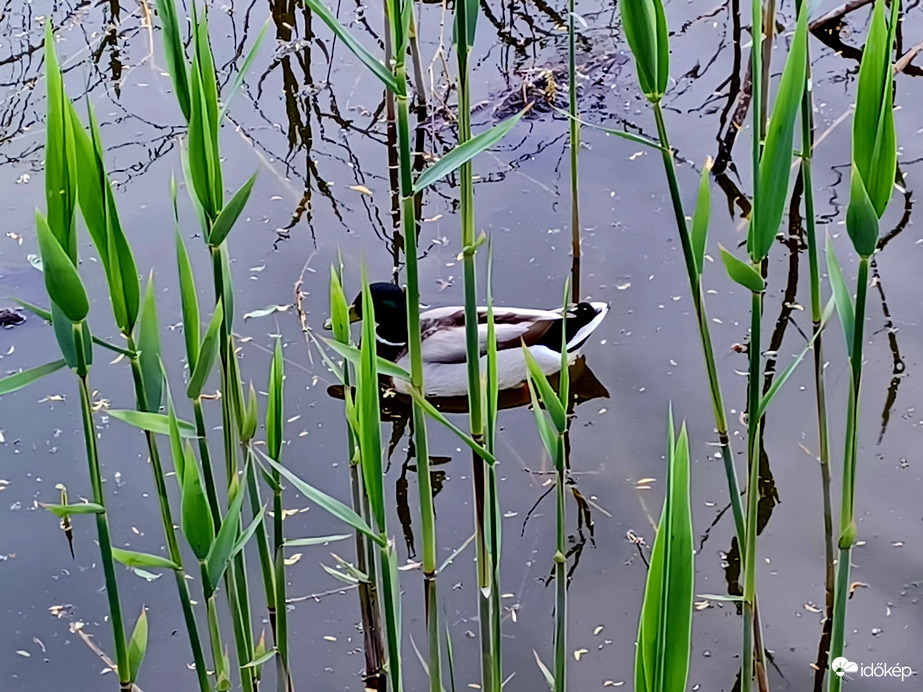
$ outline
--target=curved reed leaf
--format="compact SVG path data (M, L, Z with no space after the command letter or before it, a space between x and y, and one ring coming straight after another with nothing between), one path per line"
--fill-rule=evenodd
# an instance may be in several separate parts
M187 439L184 451L184 459L182 499L181 506L181 524L182 530L196 557L202 562L207 559L215 534L215 526L203 488L200 473L190 444Z
M765 284L763 279L757 271L750 265L739 259L719 244L719 249L728 274L732 280L755 293L761 293L765 288Z
M406 94L402 92L394 75L387 67L370 53L336 18L327 8L321 0L306 0L307 4L315 15L321 19L344 44L381 82L388 90L398 96L405 96Z
M847 232L857 253L862 257L869 257L874 253L877 246L879 234L879 218L869 194L868 189L862 178L857 166L854 162L851 167L850 190L850 195L846 218L846 224Z
M222 302L218 300L213 315L201 344L201 349L197 360L195 369L192 373L187 388L187 397L191 399L197 399L201 394L206 381L217 359L221 342L221 331L223 316Z
M85 319L89 310L89 303L85 288L74 263L59 243L42 214L36 210L36 222L39 248L44 267L43 278L49 296L71 322L78 323Z
M837 310L843 330L848 354L852 358L853 345L856 317L853 299L845 281L829 234L827 240L827 249L826 253L828 269L828 274Z
M148 642L148 621L146 610L143 608L137 620L128 644L128 656L130 676L131 681L135 681L146 653Z
M417 179L413 187L413 193L418 193L458 169L477 155L495 145L506 136L529 109L529 105L520 112L488 130L455 147L438 161L425 169Z
M146 396L147 411L154 413L159 411L163 396L163 376L160 355L160 340L154 286L153 272L151 272L148 281L140 318L138 342L140 368Z
M697 200L691 227L690 240L697 271L701 275L704 269L704 259L707 240L710 211L710 174L711 168L709 160L703 168L700 178Z
M250 195L253 185L258 174L254 173L238 190L220 212L212 227L208 240L210 246L219 246L226 239L243 210Z
M179 565L168 558L157 555L141 552L121 549L112 547L112 555L115 560L128 567L155 568L160 568L174 570L180 569Z
M17 391L62 368L68 363L62 359L13 374L0 379L0 396Z

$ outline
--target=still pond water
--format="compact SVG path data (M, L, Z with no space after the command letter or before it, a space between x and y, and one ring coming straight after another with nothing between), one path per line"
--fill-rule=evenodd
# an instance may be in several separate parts
M586 347L585 400L577 408L572 437L571 565L570 646L583 652L570 669L573 690L630 687L645 564L631 534L651 543L663 489L667 402L691 430L693 515L697 539L696 594L726 594L736 569L727 560L733 532L695 326L660 160L639 146L587 128L580 156L583 252L580 295L610 302L612 311ZM233 108L221 139L230 189L260 171L247 212L230 239L245 378L264 384L273 335L282 334L287 358L287 464L327 493L349 497L341 404L326 393L333 379L306 345L293 304L298 284L308 325L318 329L326 316L328 266L342 252L353 292L362 255L373 278L388 280L396 267L381 88L294 0L229 0L212 5L214 46L224 82L269 16L267 39ZM114 29L111 3L4 1L0 8L0 293L43 303L42 277L29 261L36 252L32 209L43 206L43 21L54 22L69 95L91 99L100 118L121 214L140 267L155 273L167 368L178 374L182 352L169 179L180 172L177 138L184 132L145 1L123 3ZM915 181L923 159L921 70L911 65L897 80L899 163L907 192L898 191L883 224L888 241L877 259L869 305L857 504L861 545L854 551L856 590L849 607L850 660L923 666L922 386L916 374L923 350L920 280L923 250L913 222ZM112 690L116 682L74 630L79 626L104 647L109 635L93 532L79 521L73 561L57 522L34 503L56 501L59 482L76 498L89 493L76 393L66 372L0 401L0 690ZM478 29L474 127L485 127L529 98L543 100L506 140L476 162L477 225L494 238L496 302L527 307L554 307L571 268L566 122L547 106L566 95L565 3L487 1ZM773 690L812 690L824 598L822 513L810 366L806 361L767 418L759 586ZM552 567L550 469L527 408L503 411L499 444L504 545L505 667L515 691L544 688L532 650L551 660L552 595L544 583ZM700 167L732 130L750 37L736 2L671 1L666 6L673 34L672 85L664 105L689 207ZM310 547L290 570L295 681L305 690L360 690L363 661L355 597L322 571L330 550ZM828 46L812 37L817 129L816 178L820 232L833 235L851 282L855 271L842 228L857 59L868 10L849 15ZM580 107L589 121L654 135L649 109L640 97L613 1L579 3ZM150 552L162 551L162 534L142 438L101 411L97 418L115 543ZM193 689L187 642L172 583L119 571L125 609L131 615L148 606L152 638L139 683L146 692ZM746 357L734 347L747 341L748 297L714 263L705 267L710 317L737 453L743 449ZM422 300L434 306L463 302L456 187L450 180L426 195L421 241ZM790 237L772 250L766 326L781 365L801 349L810 327L806 257L798 240ZM732 604L697 598L690 689L731 690L736 682L741 624ZM432 425L441 489L436 500L440 547L448 554L472 533L470 458L448 434ZM442 576L445 618L453 631L460 689L478 680L473 555L467 551ZM438 2L421 8L420 31L432 111L424 142L427 151L441 152L455 137L444 108L444 54L451 39L449 16ZM743 130L732 153L723 192L714 187L710 246L735 247L746 235L736 188L748 192L749 129ZM0 370L4 374L56 358L51 331L32 318L0 334ZM825 345L835 451L841 444L847 377L842 340L836 327ZM98 399L117 409L133 405L125 364L108 365L102 351L92 375ZM102 272L84 237L82 271L92 293L94 332L114 335ZM291 493L287 535L324 535L342 531L333 519ZM373 47L381 31L378 6L343 3L338 14ZM398 443L386 481L397 495L417 496L406 437ZM418 571L403 572L408 634L424 640ZM405 559L414 559L415 516L402 511L389 518ZM901 54L922 38L923 11L910 2ZM407 641L408 689L422 689L423 674ZM210 268L196 239L188 243L203 288ZM867 690L916 689L920 683L855 682ZM185 233L192 239L195 220L187 204L182 210ZM241 318L270 306L281 306L269 316ZM783 3L781 22L791 26L791 3ZM817 16L839 4L825 0L814 9ZM775 53L782 56L788 36L782 31Z

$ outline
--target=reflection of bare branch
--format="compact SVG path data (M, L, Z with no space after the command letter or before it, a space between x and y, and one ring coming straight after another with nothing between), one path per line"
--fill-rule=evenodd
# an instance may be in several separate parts
M864 6L871 3L874 0L851 0L810 22L809 29L814 32L840 19L851 12Z

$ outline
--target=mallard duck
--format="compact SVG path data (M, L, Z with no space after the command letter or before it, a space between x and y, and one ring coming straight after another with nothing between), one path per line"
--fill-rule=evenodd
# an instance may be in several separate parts
M561 365L562 328L566 332L568 357L572 363L582 347L607 314L609 306L602 302L581 302L571 306L564 315L561 308L548 310L494 307L497 344L497 367L500 390L510 389L525 383L527 376L527 367L521 345L525 344L545 374L559 372ZM445 397L460 396L467 393L466 345L464 307L450 306L425 310L420 315L425 390L428 397ZM375 311L378 355L409 371L406 295L400 287L390 283L380 282L369 285ZM482 371L486 367L487 307L478 307ZM362 319L362 296L360 292L350 307L350 318L353 323ZM394 388L400 392L407 392L404 381L394 380Z

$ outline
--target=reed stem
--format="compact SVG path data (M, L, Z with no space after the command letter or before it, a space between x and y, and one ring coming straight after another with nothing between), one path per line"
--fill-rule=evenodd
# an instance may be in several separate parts
M857 284L855 310L855 320L850 361L851 374L847 415L840 525L839 554L837 565L836 583L830 652L831 660L841 656L845 642L846 608L848 599L851 549L855 541L856 529L854 514L858 431L858 419L861 383L865 312L868 283L869 257L860 257ZM830 676L830 692L838 692L841 686L841 677Z
M209 692L210 688L203 651L183 565L182 556L176 536L176 531L172 516L162 464L154 433L146 430L144 433L152 468L167 548L170 558L178 567L174 572L180 602L193 656L197 678L201 692ZM135 355L130 358L136 398L136 406L139 411L148 411L148 403L146 391L141 373L139 358ZM137 349L131 335L127 335L128 350L137 354Z
M569 105L570 173L572 256L572 274L571 278L572 300L578 303L580 296L581 235L579 203L579 179L578 162L580 146L580 122L577 117L577 91L575 9L575 0L568 0L568 48L569 68L568 87Z
M121 689L130 690L132 686L129 669L128 653L112 550L107 513L104 511L95 515L100 553L100 559L103 569L115 649L117 668ZM105 508L106 504L98 453L89 386L87 375L78 376L81 401L81 410L85 442L94 502ZM78 353L83 353L82 332L76 325L74 330Z
M555 657L554 692L565 692L567 685L567 586L566 553L566 523L564 441L563 436L559 436L557 441L556 478L556 552L554 557L556 602L555 611L555 635L554 639Z

